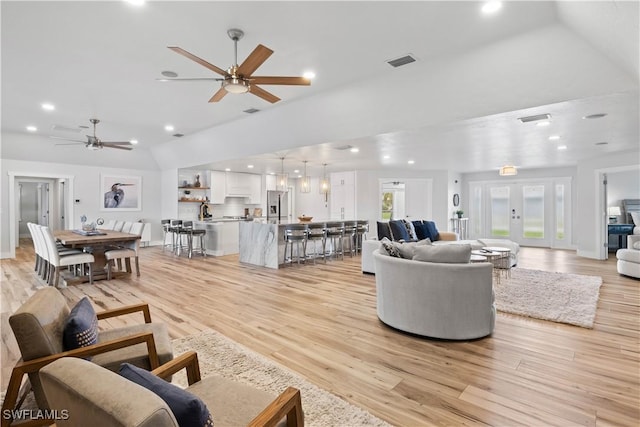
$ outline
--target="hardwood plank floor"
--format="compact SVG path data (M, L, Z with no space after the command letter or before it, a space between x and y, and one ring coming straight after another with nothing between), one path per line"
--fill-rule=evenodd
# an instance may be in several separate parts
M71 305L86 294L99 310L144 301L150 303L153 320L166 322L174 339L210 328L286 366L327 390L395 425L536 425L636 426L640 424L640 281L617 275L614 259L598 261L577 257L574 252L522 247L518 267L602 276L604 280L593 330L498 312L495 332L489 338L462 342L431 340L400 333L385 326L376 318L375 277L360 273L360 258L273 270L239 264L237 256L185 259L153 247L141 250L141 276L74 286L60 290ZM7 320L9 315L44 283L33 273L33 254L29 240L22 240L15 260L1 260L2 389L6 387L10 370L19 353ZM140 321L134 315L100 325L106 327Z

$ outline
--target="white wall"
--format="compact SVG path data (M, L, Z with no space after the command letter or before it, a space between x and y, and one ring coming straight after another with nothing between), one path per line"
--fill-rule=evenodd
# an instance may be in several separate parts
M326 220L330 218L330 213L329 204L330 196L325 200L325 195L320 194L319 189L320 177L310 177L310 193L300 193L300 183L301 179L292 180L295 186L295 196L294 219L301 215L312 216L316 220Z
M9 173L15 173L20 176L28 177L34 174L41 176L49 173L53 176L70 175L74 177L74 191L70 196L73 200L80 199L79 203L73 205L73 212L66 212L73 228L80 227L80 215L86 215L89 221L95 221L99 216L106 220L117 219L136 221L142 219L151 223L151 241L161 240L162 234L160 223L161 194L160 171L106 168L101 167L2 159L0 164L2 171L0 186L0 218L1 258L11 257L12 249L10 244L9 191ZM100 187L102 174L142 176L142 210L127 212L105 212L101 211L103 193ZM171 194L175 194L175 180Z

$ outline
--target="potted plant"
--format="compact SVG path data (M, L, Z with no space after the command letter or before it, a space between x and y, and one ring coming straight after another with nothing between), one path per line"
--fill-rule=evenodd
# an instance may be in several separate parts
M464 211L462 210L456 210L455 213L456 214L458 218L462 218L464 213Z

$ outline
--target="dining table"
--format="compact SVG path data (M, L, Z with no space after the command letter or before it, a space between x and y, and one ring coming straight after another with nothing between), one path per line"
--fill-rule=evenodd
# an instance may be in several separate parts
M80 248L94 255L95 260L93 266L93 281L100 280L105 280L107 277L105 252L109 248L132 242L136 240L141 239L141 235L111 230L99 229L92 232L87 232L80 230L60 230L54 231L54 235L57 241L66 247L73 248ZM89 275L83 275L71 276L65 272L63 276L67 284L73 284L89 282ZM129 267L127 272L119 269L116 273L112 273L112 278L116 278L132 274Z

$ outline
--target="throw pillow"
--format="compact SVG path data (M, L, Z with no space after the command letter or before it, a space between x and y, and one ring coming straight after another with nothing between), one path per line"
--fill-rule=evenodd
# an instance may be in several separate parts
M430 239L429 231L427 225L423 223L418 223L414 222L413 224L416 232L417 238L417 239L421 240L429 238Z
M203 401L196 396L154 375L150 372L127 363L123 363L118 371L120 375L135 383L144 387L153 392L165 401L173 413L180 427L193 427L214 426L213 421L210 413Z
M640 227L640 212L630 212L631 217L633 222L636 227Z
M72 309L67 317L63 331L63 347L65 351L96 344L98 340L98 322L96 313L92 305L87 297L83 297Z
M426 245L430 245L431 241L428 239L424 239L417 242L390 242L395 246L399 253L401 258L409 259L413 259L415 252L415 247Z
M389 239L384 238L381 242L382 247L386 252L389 256L396 257L401 257L399 250L396 247Z
M423 245L415 248L415 254L412 260L439 263L469 263L471 254L471 245L463 244L449 244L445 245Z
M390 230L389 223L387 222L382 222L378 221L377 224L377 235L379 240L381 240L384 238L390 239L391 241L392 237Z
M418 239L416 233L415 228L412 222L410 221L404 220L407 231L411 240L413 241L417 241Z
M411 239L408 232L403 220L391 220L389 224L391 231L392 236L392 240L398 241L402 240L406 241L410 241Z
M427 226L428 232L428 236L426 237L429 237L431 241L435 241L439 240L439 233L436 227L435 222L431 221L426 221L424 222Z

